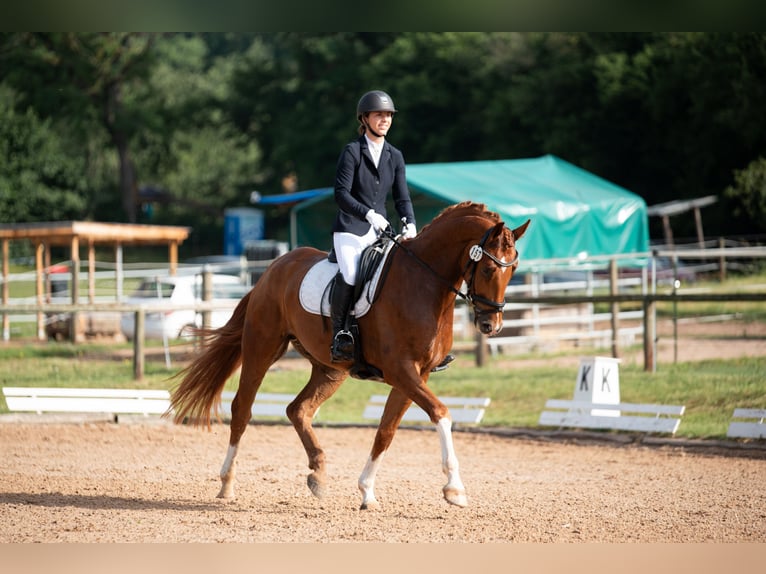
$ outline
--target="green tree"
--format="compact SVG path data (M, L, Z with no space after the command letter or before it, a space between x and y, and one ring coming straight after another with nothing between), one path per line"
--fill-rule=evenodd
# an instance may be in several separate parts
M374 55L378 53L394 38L395 34L345 33L281 33L258 35L236 68L233 77L229 114L240 130L258 142L263 154L263 165L268 167L261 182L261 191L268 194L283 192L282 179L294 173L300 188L332 186L334 178L335 166L342 146L356 135L355 107L359 98L364 91L381 87L389 78L376 78L372 72Z
M82 217L87 209L86 199L82 192L85 185L85 170L84 162L68 155L66 142L52 129L50 120L40 120L31 109L21 113L14 110L15 94L8 88L0 85L0 174L0 222L54 221L61 219L74 219Z
M200 35L169 35L158 40L155 46L156 64L146 83L131 90L131 97L142 103L144 129L137 132L134 138L137 164L141 166L143 181L152 182L164 188L173 199L163 214L167 218L182 218L194 214L200 216L200 205L214 218L219 218L223 208L230 205L239 205L248 201L249 191L260 179L260 148L256 140L239 130L223 111L230 96L231 76L236 68L237 55L224 53L211 57L205 37Z
M135 209L137 189L136 171L130 148L131 136L135 128L135 111L125 106L124 93L129 83L144 81L152 64L151 49L156 36L149 34L125 33L84 34L74 33L24 33L10 38L8 43L14 48L3 52L10 70L5 79L20 90L22 106L30 106L43 118L54 118L68 115L72 125L86 138L92 133L96 124L105 130L118 157L119 186L123 210L128 221L136 221Z
M766 158L761 157L751 162L746 168L734 171L734 184L725 188L725 196L731 200L733 205L732 215L738 218L762 222L766 220Z

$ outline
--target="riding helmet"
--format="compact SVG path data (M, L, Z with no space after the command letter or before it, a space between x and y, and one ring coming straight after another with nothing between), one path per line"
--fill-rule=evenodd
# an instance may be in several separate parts
M361 120L362 116L367 113L375 111L388 111L394 113L397 111L395 108L393 100L386 92L378 90L366 92L360 99L357 106L357 119Z

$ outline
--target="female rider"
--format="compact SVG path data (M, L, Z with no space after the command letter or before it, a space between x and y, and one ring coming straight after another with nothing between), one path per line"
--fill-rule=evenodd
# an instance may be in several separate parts
M331 295L331 320L333 329L332 362L353 361L354 339L347 327L347 317L356 281L358 261L364 248L374 243L379 233L390 226L386 212L386 201L390 191L396 211L403 222L402 237L408 239L416 236L416 223L409 191L406 183L405 164L402 153L385 139L391 126L396 109L390 96L383 91L375 90L364 94L358 102L357 111L359 138L344 147L337 164L334 197L339 209L333 227L333 245L339 268Z

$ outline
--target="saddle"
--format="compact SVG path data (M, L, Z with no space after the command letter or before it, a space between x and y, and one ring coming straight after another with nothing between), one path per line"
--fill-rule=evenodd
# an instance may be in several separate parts
M383 272L386 267L385 263L395 243L385 240L379 240L363 251L360 259L354 296L354 304L349 312L358 318L366 314L370 309L379 292L385 277ZM330 291L333 280L338 271L337 261L332 251L327 257L321 260L311 267L300 284L299 299L304 310L310 313L322 315L326 317L330 317Z
M349 374L358 379L369 379L383 381L382 373L379 368L367 363L362 353L361 335L357 320L369 311L377 297L384 282L388 268L389 255L396 244L388 238L380 238L361 253L357 275L358 279L355 287L353 299L354 303L349 311L349 327L356 343L354 347L355 360ZM315 264L307 273L300 286L299 297L302 306L306 311L326 317L330 317L330 294L338 269L337 260L332 250L328 256Z

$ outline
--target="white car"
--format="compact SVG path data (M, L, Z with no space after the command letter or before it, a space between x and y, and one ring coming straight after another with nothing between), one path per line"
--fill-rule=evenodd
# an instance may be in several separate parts
M197 275L160 277L144 280L136 291L127 299L125 303L136 303L165 309L159 312L147 311L145 315L145 338L150 339L175 339L190 335L184 330L188 326L202 327L202 314L192 309L167 309L171 305L192 305L202 301L202 275ZM216 273L213 277L213 303L226 305L226 308L212 310L211 315L211 327L216 328L223 326L229 319L236 304L246 293L249 288L242 284L238 277ZM132 340L135 333L135 312L122 313L121 322L121 331L128 340Z

